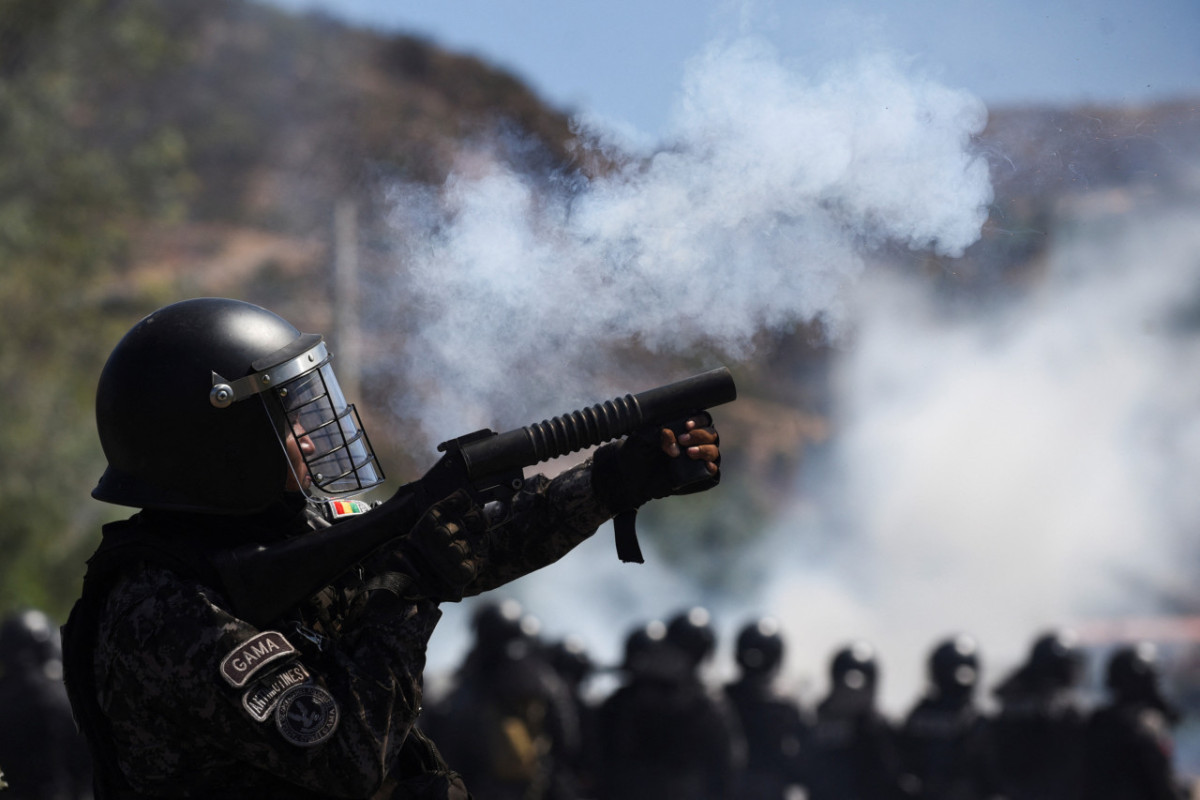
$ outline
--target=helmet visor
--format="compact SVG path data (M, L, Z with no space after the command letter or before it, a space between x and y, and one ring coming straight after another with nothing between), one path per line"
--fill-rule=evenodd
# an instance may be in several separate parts
M354 406L346 402L330 363L326 361L315 370L306 373L276 388L272 393L279 403L292 437L303 445L299 449L313 487L328 495L342 495L362 492L382 482L384 477Z

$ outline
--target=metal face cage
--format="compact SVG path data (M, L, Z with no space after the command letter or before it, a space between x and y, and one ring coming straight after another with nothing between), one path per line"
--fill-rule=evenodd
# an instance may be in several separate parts
M346 402L333 370L325 344L317 334L306 334L284 350L297 354L242 378L230 381L214 372L210 400L214 407L223 408L257 393L262 398L285 453L296 447L305 465L308 475L300 475L288 457L298 487L307 494L312 486L327 495L344 495L360 493L383 482L383 473L353 405Z
M312 486L327 495L342 495L360 493L382 482L384 477L357 413L355 406L346 402L330 363L327 358L318 368L280 386L268 393L273 396L286 420L291 435L297 443L311 443L312 448L299 448ZM301 476L296 476L301 489L306 488Z

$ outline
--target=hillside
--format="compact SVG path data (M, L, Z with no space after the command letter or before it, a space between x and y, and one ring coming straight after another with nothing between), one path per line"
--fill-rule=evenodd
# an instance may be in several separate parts
M0 608L33 602L61 614L70 595L55 587L75 586L100 520L113 513L86 498L102 463L90 414L94 381L113 341L131 320L173 298L196 294L232 294L269 306L308 330L332 330L335 207L354 207L362 274L387 268L389 192L397 184L439 186L472 150L486 148L515 170L549 183L585 180L612 165L573 133L567 113L549 107L517 79L475 58L451 53L419 38L361 31L321 16L295 16L242 0L16 0L0 23L0 240L0 329L5 339L0 378L11 389L0 425L0 445L16 467L0 477L0 501L15 510L0 533ZM954 292L973 296L1036 279L1040 256L1071 199L1102 192L1165 196L1175 191L1179 165L1200 158L1200 119L1195 102L1134 109L994 109L977 145L991 164L997 194L983 239L953 263L925 255L896 253ZM734 536L754 535L753 520L788 488L808 449L828 434L823 378L829 354L811 330L797 330L762 341L761 357L746 367L742 398L729 418L731 463L744 467L742 501L732 510L752 521ZM407 452L401 435L378 435L376 444L403 473L419 466L428 454ZM387 392L385 381L372 384L363 406Z

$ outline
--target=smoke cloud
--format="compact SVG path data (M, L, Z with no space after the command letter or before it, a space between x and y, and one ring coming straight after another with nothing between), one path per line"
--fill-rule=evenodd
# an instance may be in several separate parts
M485 148L463 153L457 173L441 189L396 186L392 223L402 262L385 299L408 310L401 348L408 391L393 409L402 418L417 420L431 443L484 426L514 425L681 376L632 376L628 364L613 365L628 343L665 354L698 353L727 362L753 358L754 335L816 320L833 339L841 338L858 313L851 302L867 268L867 256L884 245L902 245L954 256L977 240L992 196L987 165L973 150L972 139L986 123L986 110L976 98L933 81L897 56L874 54L812 73L789 66L761 39L740 38L712 45L692 62L677 102L670 143L647 149L626 131L591 120L586 133L615 153L635 153L610 174L585 182L537 178L508 169ZM611 537L602 532L562 563L523 579L510 588L544 619L548 630L583 632L599 661L614 661L628 627L695 602L720 603L651 559L633 574L613 556ZM430 650L431 674L451 667L465 648L467 606L451 605ZM751 611L786 610L765 593L733 599L717 618L731 624ZM807 592L824 585L846 605L839 578L810 578Z
M407 254L394 289L416 316L407 332L405 373L413 390L397 411L422 420L432 441L492 423L507 412L518 425L531 413L567 411L562 402L605 399L613 351L632 343L656 353L685 353L700 348L712 358L749 358L755 333L816 320L837 337L847 321L846 290L864 271L863 252L890 242L957 255L978 238L991 195L987 164L972 151L971 139L986 123L986 110L976 98L915 75L899 59L874 55L812 77L788 69L765 41L745 38L716 45L693 61L677 105L671 145L633 158L609 175L585 182L536 179L510 170L483 150L464 154L459 172L438 192L398 187L393 222ZM660 375L652 384L614 387L621 392L663 383Z
M439 191L397 186L393 223L405 257L390 289L410 311L403 346L409 393L397 401L396 414L420 421L430 442L488 425L518 424L676 376L634 376L613 361L630 342L661 354L696 353L728 363L754 359L754 335L816 320L839 345L834 402L836 432L827 451L808 464L794 501L747 560L769 566L753 591L715 598L654 561L635 568L618 563L603 532L559 564L511 586L552 632L582 632L601 661L614 661L628 626L702 600L714 611L726 644L737 626L758 613L778 615L789 637L789 678L811 698L821 686L829 654L852 637L873 641L883 656L885 706L901 712L922 688L924 659L937 639L963 631L980 639L989 683L1022 657L1034 634L1047 627L1112 615L1155 612L1186 582L1200 500L1187 478L1200 473L1200 371L1195 370L1200 243L1195 212L1114 213L1084 219L1049 252L1044 277L1026 294L967 312L949 307L918 277L868 266L884 244L957 256L978 239L992 195L987 166L971 147L987 116L978 99L932 80L898 56L870 55L812 73L789 68L762 40L744 38L716 44L693 61L676 106L671 144L644 151L611 174L585 182L530 177L507 169L485 149L464 153L459 172ZM467 606L453 605L433 641L430 671L450 668L465 647ZM616 150L642 144L626 132L592 128Z
M1200 289L1200 218L1192 206L1082 218L1049 256L1046 275L1029 295L983 314L956 314L914 279L875 275L861 281L855 303L856 338L839 358L835 403L839 416L828 462L767 547L781 563L761 604L781 610L799 650L794 667L808 675L822 675L828 654L851 635L872 640L882 652L891 708L907 707L923 684L925 658L935 641L962 631L980 640L990 683L1025 656L1035 634L1056 625L1079 626L1101 619L1190 612L1200 504L1194 483L1200 467L1200 345L1196 339Z
M986 687L994 686L1025 656L1034 636L1051 627L1172 612L1192 612L1200 498L1193 485L1200 465L1200 220L1194 205L1084 221L1048 255L1045 278L1027 295L968 315L951 308L920 278L873 271L859 279L845 306L855 326L853 342L838 350L834 404L838 412L830 448L807 465L795 497L757 547L728 568L754 567L763 577L750 589L708 595L648 549L645 566L620 565L604 530L557 566L522 579L510 588L553 634L582 633L600 661L615 661L630 626L699 602L713 610L723 644L713 677L731 675L730 642L741 624L764 613L780 618L788 643L786 681L809 702L823 693L828 661L834 650L853 639L866 639L881 653L883 707L894 716L904 713L925 687L925 660L936 641L964 632L981 642ZM446 632L440 628L430 667L449 667L465 645L465 608L448 607Z

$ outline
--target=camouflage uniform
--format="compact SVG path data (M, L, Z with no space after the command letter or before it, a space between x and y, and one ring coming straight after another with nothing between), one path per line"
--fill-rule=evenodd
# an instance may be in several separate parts
M90 601L88 588L67 628L68 684L77 696L93 687L94 697L73 697L88 728L88 708L102 733L98 756L112 758L120 766L121 797L317 798L466 797L461 783L414 725L420 712L426 644L441 614L437 601L420 596L420 578L400 548L368 560L262 631L239 618L204 571L204 557L192 558L194 568L165 566L152 558L124 564L104 583L96 576L98 557L89 564L89 580L102 590ZM529 480L514 502L514 520L493 532L488 561L465 593L477 595L555 561L593 533L611 514L594 498L587 464L549 480L539 475ZM265 537L261 519L144 511L128 521L105 527L106 545L143 527L208 550ZM367 513L403 533L414 523L380 509ZM382 577L399 575L399 592L371 591ZM310 530L311 516L302 514L287 523ZM95 639L89 643L88 607L95 611ZM96 681L88 687L87 665Z

